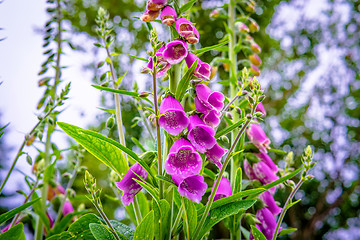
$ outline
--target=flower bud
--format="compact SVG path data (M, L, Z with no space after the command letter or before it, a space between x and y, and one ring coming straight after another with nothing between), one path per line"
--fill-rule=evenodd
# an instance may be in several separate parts
M151 70L149 68L145 67L141 70L141 73L145 74L150 73Z
M259 26L256 21L250 18L249 21L250 19L250 23L249 28L251 32L255 32L259 31Z
M260 53L261 52L261 48L256 42L252 41L250 46L251 50L255 53Z
M110 129L115 125L115 121L114 117L110 116L112 117L109 117L106 123L106 127Z
M224 70L227 72L229 72L230 68L230 63L223 63Z
M255 12L255 5L250 2L247 2L246 5L245 9L246 11L251 13Z
M105 82L100 85L103 87L108 87L109 86L109 82Z
M217 74L218 68L219 67L213 66L211 66L210 80Z
M30 135L27 135L26 137L26 141L27 139L26 144L28 146L32 145L32 144L34 141L36 137L34 133Z
M217 18L220 14L219 10L217 9L216 9L212 10L212 11L209 15L210 18Z
M249 33L250 31L248 27L242 22L238 22L237 21L236 26L240 32L245 33Z
M256 66L252 64L251 63L250 74L252 74L256 76L260 76L260 69Z
M147 165L152 166L150 165L154 162L153 161L156 157L156 152L154 151L150 151L143 153L140 157Z
M229 112L227 112L226 111L225 116L231 120L233 119L233 115Z
M140 19L145 22L150 22L155 20L158 16L160 12L161 11L156 11L146 10L142 16L141 15Z
M241 108L237 107L236 106L236 110L239 115L241 115L242 111Z
M249 56L249 59L251 63L257 66L261 65L262 62L260 58L257 54L253 54Z
M143 93L142 91L139 95L139 97L145 97L149 96L150 93L145 91Z
M249 41L254 41L253 37L249 36L251 35L246 35L245 39Z
M156 117L155 114L151 114L148 118L149 121L154 124L155 127L156 124L156 119L155 121Z

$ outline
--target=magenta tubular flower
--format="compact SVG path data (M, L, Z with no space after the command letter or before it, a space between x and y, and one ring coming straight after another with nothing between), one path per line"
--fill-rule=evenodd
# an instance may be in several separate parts
M205 193L207 188L207 184L204 181L204 177L200 175L195 175L185 178L179 177L181 176L172 175L172 179L173 179L176 185L178 185L178 191L180 195L185 197L197 203L199 203L200 202L202 197Z
M161 102L160 108L160 112L159 125L165 129L169 134L173 135L177 135L182 132L182 130L189 126L189 120L181 105L176 99L169 95Z
M164 60L165 60L171 64L175 64L179 63L188 55L187 46L186 42L180 39L177 39L167 44L164 49L162 53Z
M201 118L206 124L212 127L215 127L219 125L220 121L220 119L221 113L213 109L203 115Z
M247 130L247 135L251 142L262 152L267 153L267 149L269 149L270 140L262 129L259 124L257 124L251 123L249 128Z
M212 127L208 126L207 126L196 114L189 117L190 122L188 128L189 132L188 134L188 138L195 148L195 149L201 153L205 153L206 149L210 149L216 144L215 133L214 129Z
M70 213L74 212L74 210L72 205L70 201L68 200L66 200L64 204L63 211L62 211L64 216L65 216Z
M266 238L266 239L271 240L275 232L277 223L274 216L268 208L261 208L263 209L259 209L256 214L256 218L261 222L260 224L256 224L256 227L263 233Z
M252 180L257 179L255 174L251 166L247 160L245 158L244 163L244 171L246 175L249 179L250 180Z
M140 179L137 175L138 175L142 177L145 181L146 180L147 174L146 170L138 163L135 163L128 171L124 177L120 182L116 182L117 187L121 190L123 191L123 193L122 200L124 205L129 205L133 200L136 194L141 191L142 188L133 178L140 180ZM137 174L136 176L135 173Z
M214 200L215 201L232 195L232 191L230 183L228 179L224 177L221 178L220 183L215 195ZM213 192L215 186L215 182L212 189Z
M146 22L150 22L155 20L158 16L160 12L161 11L156 11L146 10L140 18L142 21Z
M278 178L268 166L267 164L262 161L259 162L254 164L253 165L253 171L256 177L261 183L266 184L270 183L277 180ZM275 193L276 187L274 187L269 190L271 193Z
M198 59L198 63L194 72L194 76L201 79L205 79L209 80L210 79L211 71L211 66L208 64L201 61L196 55L192 53L188 53L187 58L186 56L185 61L186 63L188 68L190 68L195 60Z
M228 150L221 147L216 143L215 144L211 149L207 149L205 153L206 157L208 158L210 162L214 163L220 170L222 166L221 159L222 157Z
M177 18L177 14L175 10L171 7L169 6L167 6L163 9L162 10L160 16L162 23L167 25L170 26L174 24Z
M147 3L147 7L146 7L148 10L155 11L161 10L167 3L167 0L148 0Z
M266 206L271 212L272 214L276 216L277 215L281 212L282 208L279 207L276 203L272 195L269 191L266 191L259 195L259 198L263 201Z
M180 18L176 20L175 25L176 29L180 35L182 37L186 39L190 44L194 44L198 42L199 40L199 34L197 30L194 26L188 19L184 18Z
M278 172L278 167L266 153L261 152L259 153L255 153L255 155L265 163L274 173Z
M185 178L199 173L202 167L202 160L199 154L195 150L191 143L183 138L180 138L174 143L170 149L168 157L165 162L164 167L167 173L171 175L177 175Z
M204 84L201 84L201 83L196 85L196 93L197 95L195 99L195 106L197 111L202 113L206 113L211 110L214 109L218 111L221 111L224 105L223 100L224 102L224 96L222 93L218 92L213 92L209 87Z
M256 108L255 111L257 112L261 112L262 114L262 116L266 116L266 111L262 103L259 103Z

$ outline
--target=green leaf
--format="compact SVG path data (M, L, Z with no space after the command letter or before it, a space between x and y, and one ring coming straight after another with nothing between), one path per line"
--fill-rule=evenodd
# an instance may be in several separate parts
M106 227L101 224L94 223L90 223L89 226L91 232L95 238L97 240L116 240L116 239L113 235Z
M90 210L82 210L84 211L74 212L70 213L63 217L59 223L58 223L51 229L49 237L50 236L56 234L58 234L65 230L70 223L71 223L75 216L77 216L90 212Z
M253 225L251 226L252 232L252 233L254 237L255 240L267 240L265 236L264 236L262 232Z
M149 239L149 240L154 238L154 212L153 210L149 212L138 226L135 231L133 240L140 240Z
M194 5L197 0L192 0L188 2L181 6L179 11L179 15L182 13L186 12L188 10Z
M287 234L297 231L297 228L289 228L285 229L282 229L279 234L278 236L286 235Z
M247 200L242 200L240 201L232 202L221 206L211 210L208 215L202 228L201 229L199 234L197 235L196 240L200 240L215 224L228 217L238 213L241 211L244 211L251 207L256 201L256 200L249 201ZM216 200L214 203L217 202Z
M24 224L20 223L16 225L0 235L0 240L26 240L25 235L23 231L23 225Z
M123 235L128 239L133 239L134 234L134 230L122 223L118 221L112 220L110 220L110 222L114 229Z
M127 53L128 56L142 61L148 62L148 59L143 58L128 54Z
M97 89L106 91L116 93L123 95L133 96L134 97L138 97L139 95L139 93L123 90L119 90L111 88L105 87L98 85L90 85L93 87Z
M125 73L116 80L116 85L120 85L123 79L127 73L126 71Z
M24 210L28 207L30 206L39 200L41 198L37 198L18 207L0 215L0 224L1 224L15 216L18 213Z
M219 138L221 136L225 135L241 125L245 121L244 119L240 119L240 120L233 124L234 125L229 126L222 130L217 132L215 135L215 138Z
M177 87L175 96L178 101L180 102L185 94L186 90L187 90L191 79L198 63L198 59L196 59L193 63L191 67L189 68L180 81Z
M89 152L110 168L121 176L125 175L129 168L126 160L121 150L125 151L118 146L122 144L120 144L115 141L100 134L92 131L82 129L76 126L61 122L58 122L59 127L63 129L69 136L73 138ZM134 153L136 157L138 156Z
M182 199L183 201L183 205L184 209L183 214L183 226L185 234L185 236L190 236L186 238L188 239L191 239L194 232L196 228L197 222L197 215L196 208L194 202L183 197Z
M238 168L236 172L235 181L234 194L240 192L242 187L242 169L240 168Z
M285 205L285 210L287 210L302 200L300 199L294 202L289 203L286 207Z
M112 109L98 108L99 109L103 111L107 112L111 114L115 114L114 115L116 114L116 110Z
M155 239L160 240L169 238L170 230L170 222L171 224L170 216L170 212L171 212L170 208L170 204L164 199L163 199L159 202L159 206L154 200L152 203L152 208L154 211L155 225L154 227ZM161 221L156 221L158 219Z
M83 216L73 223L66 232L62 232L61 234L58 234L46 239L47 240L84 240L82 239L91 240L95 240L95 239L90 230L89 225L91 223L103 223L103 221L98 217L94 214L88 214Z
M268 149L269 152L271 152L283 154L287 154L287 152L282 150L276 149L270 148L272 149Z
M146 190L158 203L160 201L159 196L158 198L159 194L158 191L152 186L146 182L144 181L139 180L135 178L132 179L134 180Z
M131 139L135 145L136 145L140 148L142 152L146 152L146 150L143 146L136 138L132 137Z
M2 131L8 126L9 126L10 123L7 123L7 124L0 128L0 131Z
M206 47L193 51L193 52L195 55L199 55L211 50L215 50L220 47L230 42L228 41L230 40L226 40L226 41L220 43L212 46Z

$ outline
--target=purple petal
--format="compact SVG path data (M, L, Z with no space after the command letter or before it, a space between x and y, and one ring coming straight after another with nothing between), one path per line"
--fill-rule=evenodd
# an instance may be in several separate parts
M202 113L207 113L212 110L212 107L210 106L206 106L208 105L202 104L204 103L200 101L198 97L195 97L195 101L194 99L196 111Z
M214 127L218 126L220 122L220 118L219 117L221 116L220 112L217 111L213 109L203 115L201 118L206 124L212 127Z
M182 138L174 143L170 150L168 157L165 162L164 167L167 173L171 175L178 175L183 178L194 175L199 173L202 167L202 160L199 154L195 150L191 144L191 143L186 140Z
M186 128L189 124L189 120L181 105L176 99L169 95L169 96L165 98L162 102L160 106L160 113L161 115L159 119L159 125L165 129L166 131L172 135L177 135L182 132L182 130Z
M168 62L173 65L174 64L180 63L187 55L188 53L187 49L187 45L185 41L178 39L175 40L171 42L166 45L164 51L162 52L164 59Z
M278 167L266 153L261 152L259 153L255 153L255 155L265 163L266 163L266 164L274 173L278 172Z
M212 148L215 145L216 141L214 137L215 133L214 129L209 126L207 126L197 115L193 115L189 117L190 122L188 128L189 130L188 137L197 151L203 153L208 149Z
M271 212L272 214L276 216L277 215L281 212L282 208L279 207L276 203L273 197L269 191L266 191L260 195L259 194L259 198L263 201L266 206Z
M202 197L205 193L207 188L207 184L204 181L204 177L200 175L195 175L186 178L182 180L179 184L178 189L179 194L197 203L199 203L200 202ZM172 176L175 183L180 181L178 177L176 181L173 176Z
M211 149L207 149L205 153L206 157L220 169L221 169L222 165L221 160L222 157L228 150L221 147L216 143L215 144Z
M184 18L180 18L175 22L175 26L177 30L181 37L185 38L186 39L188 37L192 34L194 34L194 30L195 28L191 22L188 19Z
M185 59L186 65L187 63L188 68L190 68L195 60L198 59L198 64L195 69L194 74L197 77L201 79L205 79L209 80L211 72L211 68L209 64L202 62L196 55L192 53L188 53L187 57Z
M148 10L157 11L161 9L166 5L167 1L168 0L148 0L147 3L147 8Z
M261 152L267 153L267 148L269 148L270 140L262 129L259 124L257 124L251 123L249 128L247 130L247 135L251 142L257 147L258 147Z
M266 111L262 103L259 103L256 108L255 111L257 112L261 112L263 116L266 116Z
M228 179L224 177L220 180L220 183L215 195L214 201L218 200L222 198L227 197L232 195L232 191L230 183ZM212 189L213 192L215 186L215 182Z
M202 83L196 85L196 93L198 98L201 102L203 104L207 107L211 107L217 109L215 110L221 111L224 105L223 100L224 102L224 96L222 93L218 92L213 92L209 87L204 84L200 84Z
M277 180L278 178L264 162L260 161L260 162L253 164L253 171L257 179L264 184L267 184ZM274 187L269 190L272 193L274 193L276 189L276 187Z
M244 165L244 171L246 175L249 179L249 180L253 180L256 179L256 176L251 166L247 160L245 158Z
M142 21L149 22L154 21L158 16L160 12L157 10L154 11L150 10L146 10L140 18Z
M63 211L63 216L65 216L70 213L74 212L73 206L72 205L70 201L68 200L66 200L64 204L63 210L62 213Z
M161 12L160 18L163 24L165 24L169 26L174 24L176 20L177 16L176 12L172 7L168 6L166 6Z
M260 229L266 238L267 239L272 239L273 236L275 232L276 226L277 224L274 216L268 208L261 208L263 209L259 209L256 214L256 218L262 223L260 224L259 225Z

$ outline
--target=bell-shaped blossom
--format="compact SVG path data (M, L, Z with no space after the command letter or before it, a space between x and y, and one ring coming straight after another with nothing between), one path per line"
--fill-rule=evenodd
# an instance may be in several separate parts
M171 68L171 64L169 63L164 59L162 54L165 48L165 46L162 46L159 50L158 49L156 53L157 59L157 65L156 63L157 68L156 73L156 77L160 77L164 75L167 71L167 70ZM151 57L150 56L149 61L147 67L148 68L152 70L153 68L153 58ZM160 66L162 67L159 67Z
M251 63L257 66L260 66L262 62L262 61L258 55L257 54L253 54L249 56L249 59Z
M200 202L202 197L205 193L207 188L207 184L204 181L204 177L200 175L195 175L185 178L180 177L182 176L172 175L172 178L176 185L178 185L178 191L180 195L185 197L197 203L199 203Z
M247 130L247 135L251 142L262 152L263 152L267 153L267 149L270 148L269 145L271 141L270 140L262 129L259 124L257 124L251 123L249 128Z
M216 140L214 136L215 132L213 128L207 125L206 125L196 114L189 117L190 122L188 128L189 132L188 134L188 138L195 148L195 149L201 153L204 153L206 150L211 148L216 144Z
M202 167L202 160L199 154L195 150L191 143L183 138L180 138L173 144L169 151L167 159L165 162L164 167L167 173L171 175L178 175L184 178L190 176L194 175L199 173Z
M252 51L256 53L260 53L261 51L261 47L254 41L252 41L250 47Z
M242 22L238 22L237 21L236 26L240 32L245 33L249 33L250 31L248 27Z
M255 110L257 112L261 112L262 114L262 116L266 116L266 111L262 103L260 102L257 106Z
M123 193L122 200L124 205L129 205L133 200L136 194L141 191L142 187L142 186L137 183L133 178L140 180L141 180L137 175L141 177L145 180L146 180L147 174L146 170L138 163L135 163L128 171L120 182L117 182L116 185L119 189L123 191Z
M160 11L158 11L146 10L140 18L142 21L146 22L150 22L155 20L159 15Z
M166 7L162 9L160 16L160 18L163 24L170 26L174 24L177 18L177 14L175 10L171 7L170 6L166 6Z
M177 39L167 44L164 49L162 53L163 58L168 62L173 65L179 63L188 55L187 46L186 42L180 39Z
M219 200L219 199L227 197L232 195L232 192L231 185L228 179L224 177L222 177L222 179L220 181L219 186L215 194L214 201ZM213 191L215 186L215 182L212 189L212 193Z
M206 157L208 158L210 162L214 163L220 170L222 166L221 159L228 150L221 147L216 143L215 144L211 149L207 149L205 153Z
M64 204L63 211L62 211L64 216L65 216L70 213L74 212L74 210L72 205L70 201L68 200L66 200Z
M180 18L176 20L175 25L176 29L180 35L182 37L186 39L190 44L194 44L198 42L200 37L198 32L196 28L194 26L188 19L184 18Z
M256 65L252 64L251 63L250 70L250 74L253 74L255 76L260 76L260 70Z
M195 106L197 111L202 113L206 113L211 110L214 109L218 111L221 111L224 106L224 96L222 93L218 92L213 92L209 87L204 84L201 84L201 83L196 85L196 89Z
M189 53L185 59L187 66L189 69L197 58L198 59L198 63L194 71L193 75L201 79L205 79L209 80L210 79L211 71L212 69L210 65L206 63L201 61L195 54L191 53Z
M244 171L246 175L250 180L254 180L257 179L255 174L249 162L247 162L249 161L245 159L244 162Z
M268 166L267 164L262 161L259 162L254 164L253 164L252 168L254 173L256 177L260 182L264 184L268 184L272 182L277 180L279 178L274 173ZM274 187L269 190L271 193L275 193L276 187Z
M213 109L203 115L201 118L206 124L212 127L215 127L219 125L220 121L220 119L221 113Z
M146 7L148 10L155 11L161 10L167 3L167 0L149 0L147 1L147 5Z
M261 152L259 153L255 153L256 156L263 161L275 174L278 170L278 167L266 153Z
M256 214L256 218L261 222L260 224L256 224L256 227L263 233L267 240L271 240L275 232L277 223L274 216L268 208L261 208L263 209L259 209Z
M173 135L177 135L182 132L182 130L189 126L189 120L181 105L176 99L169 95L161 102L160 108L160 112L159 125L165 129L169 134Z
M272 214L276 216L277 215L281 212L282 208L279 207L276 203L273 196L272 195L269 191L266 191L259 195L259 197L270 211L271 211Z

